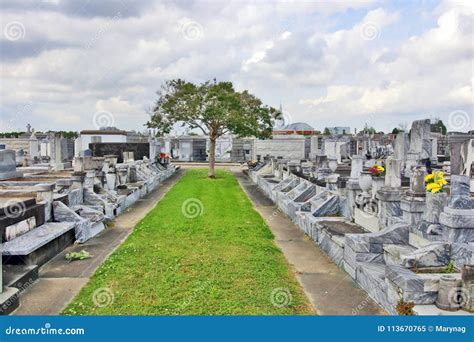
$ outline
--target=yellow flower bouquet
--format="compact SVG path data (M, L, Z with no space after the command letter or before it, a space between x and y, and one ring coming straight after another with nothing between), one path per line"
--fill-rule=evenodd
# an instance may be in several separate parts
M430 193L435 193L442 192L448 183L444 177L444 175L442 171L434 171L430 174L426 175L424 179L426 186L426 190L432 192Z

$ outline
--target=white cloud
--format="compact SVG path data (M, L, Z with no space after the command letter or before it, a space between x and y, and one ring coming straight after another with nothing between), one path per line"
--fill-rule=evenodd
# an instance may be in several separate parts
M362 119L370 118L382 129L388 129L402 117L406 121L429 115L445 117L453 110L472 111L472 9L457 2L443 2L434 9L422 8L423 16L418 19L413 10L401 8L395 13L382 3L369 1L345 2L282 1L274 2L194 2L186 5L157 2L152 4L140 1L135 8L125 9L119 3L90 9L80 15L72 15L73 8L43 7L15 10L15 1L1 12L4 23L15 20L23 23L26 31L24 39L7 43L8 49L2 49L1 122L8 122L25 103L32 103L27 119L38 130L92 128L91 120L97 110L106 110L114 114L116 125L121 128L141 130L148 117L145 110L156 98L155 92L166 79L180 77L196 82L214 78L233 81L238 89L248 89L271 105L278 106L281 100L285 110L290 112L294 121L306 121L320 129L330 124L361 125ZM422 21L417 32L399 33L414 19Z

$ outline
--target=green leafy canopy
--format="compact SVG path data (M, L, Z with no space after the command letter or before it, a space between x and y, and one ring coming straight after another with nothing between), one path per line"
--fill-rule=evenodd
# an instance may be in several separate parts
M200 84L196 84L180 79L166 81L157 93L158 99L152 108L151 119L147 123L148 128L155 128L158 134L169 133L175 123L179 123L192 129L197 129L214 140L223 134L230 133L242 137L248 137L267 138L271 136L273 125L273 120L280 114L277 110L262 103L262 101L247 91L237 92L231 82L215 82L207 81Z

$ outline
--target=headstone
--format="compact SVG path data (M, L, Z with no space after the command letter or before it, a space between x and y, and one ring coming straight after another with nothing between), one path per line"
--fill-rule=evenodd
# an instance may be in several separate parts
M418 166L413 169L413 171L410 180L410 188L407 193L408 195L418 197L424 197L426 193L424 181L424 178L426 174L426 168L423 166Z
M431 134L431 128L430 119L424 120L417 120L413 122L410 135L410 152L418 154L420 159L429 159L432 154L432 147L430 138Z
M328 156L319 154L315 156L315 163L316 169L323 168L327 167L327 157Z
M49 147L50 165L56 170L64 170L64 165L63 163L65 155L65 149L68 147L65 143L65 139L59 136L54 133L50 133L48 138L49 142Z
M36 136L36 133L33 131L29 139L29 151L28 156L30 159L34 159L39 157L40 156L39 151L40 147L39 146L39 142Z
M452 133L448 135L448 140L450 160L451 174L454 175L458 175L462 174L463 163L461 150L464 143L469 140L474 139L474 133Z
M461 174L470 177L470 186L471 192L474 192L474 138L466 141L462 144L461 151L461 171L460 169Z
M423 166L415 166L413 170L410 180L410 189L406 193L405 197L401 200L400 205L401 209L403 213L403 220L410 226L416 227L420 222L422 216L426 208L425 198L426 196L426 192L424 184L424 179L426 172L426 168Z
M438 146L438 140L437 136L431 136L431 154L430 158L432 163L437 164L438 162L438 152L437 154Z
M319 145L319 136L311 136L310 141L310 154L309 158L313 161L316 157L316 155L320 154L321 150L320 146Z
M408 138L408 134L405 132L401 132L397 134L397 135L394 142L394 159L405 160L406 158L409 146Z
M383 229L391 226L402 217L401 200L403 196L403 191L401 187L401 182L402 160L390 158L386 160L385 185L376 193L376 198L378 201L379 225Z
M462 176L452 175L451 178L451 187L450 191L451 195L448 203L448 207L454 209L472 209L472 204L470 196L469 178L466 176Z
M74 140L74 157L78 157L81 156L82 148L82 140L80 136Z
M364 159L364 157L360 155L354 155L352 156L351 165L351 171L350 178L354 179L358 179L363 169Z
M18 177L19 175L16 170L16 152L12 150L0 150L0 180L5 179Z
M386 160L385 184L386 187L394 188L398 188L401 187L401 178L402 164L402 160L398 159L392 159L390 158Z
M125 163L129 162L133 162L134 160L134 153L132 152L123 152L123 162Z
M474 211L471 197L470 196L470 180L468 176L452 175L450 182L450 197L448 200L448 204L440 215L439 218L439 223L447 227L446 238L449 242L457 242L470 243L474 242Z

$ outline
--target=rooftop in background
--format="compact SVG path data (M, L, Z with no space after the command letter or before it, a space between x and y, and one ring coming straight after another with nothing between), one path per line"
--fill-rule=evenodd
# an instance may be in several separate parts
M337 127L327 127L329 134L334 135L342 135L351 134L351 132L350 127L344 126L346 127L339 126L335 126Z
M296 134L301 135L313 135L315 132L314 128L308 124L303 122L297 122L285 126L281 128L274 129L273 134L280 135Z
M79 133L82 135L127 135L127 131L118 129L119 128L113 127L105 127L97 130L84 130Z

